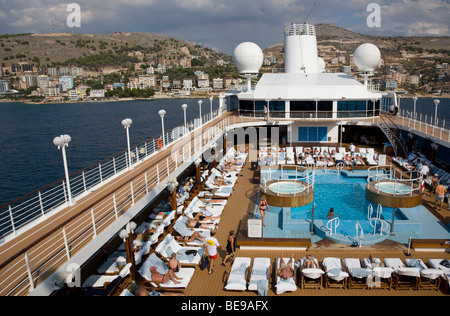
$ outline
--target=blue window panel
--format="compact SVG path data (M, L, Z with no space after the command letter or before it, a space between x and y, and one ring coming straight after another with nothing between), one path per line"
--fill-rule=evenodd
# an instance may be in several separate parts
M318 141L321 142L326 142L327 140L327 127L319 127L318 130Z
M298 139L301 143L302 142L308 141L307 135L309 134L307 134L308 128L306 127L299 127L298 130Z
M318 137L317 136L317 131L318 131L317 127L309 127L308 130L308 141L311 142L317 142Z

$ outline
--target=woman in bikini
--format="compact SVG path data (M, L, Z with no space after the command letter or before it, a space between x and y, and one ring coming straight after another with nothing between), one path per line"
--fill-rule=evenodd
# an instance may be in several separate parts
M261 213L261 216L263 224L263 226L266 226L264 218L267 210L270 211L270 209L267 201L265 196L262 196L257 210L258 212L258 208Z

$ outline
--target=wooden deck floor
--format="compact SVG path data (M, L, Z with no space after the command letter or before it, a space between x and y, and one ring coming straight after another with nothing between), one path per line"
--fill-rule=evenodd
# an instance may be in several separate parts
M221 263L226 254L225 249L227 237L230 230L237 230L243 217L254 209L257 195L258 184L252 183L253 173L251 166L248 162L242 172L234 188L234 192L229 199L222 215L218 231L217 238L222 246L219 257L216 261L213 275L208 275L207 269L203 270L197 269L190 283L184 293L187 296L243 296L256 297L258 293L249 291L237 292L224 290L224 276L231 263L227 263L224 267ZM289 257L293 252L297 261L308 253L315 257L321 262L324 257L353 258L365 258L371 254L375 257L384 258L399 258L403 260L407 258L419 258L427 262L431 258L443 258L450 259L450 254L427 252L428 253L411 251L412 257L405 256L406 246L390 241L386 241L377 245L364 246L360 249L324 240L315 244L306 251L284 251L284 256ZM311 296L315 295L322 296L438 296L449 296L442 290L425 290L415 291L373 289L375 290L359 289L353 289L347 290L331 288L327 289L302 289L298 287L297 291L281 294L281 296ZM239 250L235 251L237 257L248 257L252 258L261 257L270 258L272 263L268 296L277 296L272 277L274 273L274 262L283 252L279 250Z

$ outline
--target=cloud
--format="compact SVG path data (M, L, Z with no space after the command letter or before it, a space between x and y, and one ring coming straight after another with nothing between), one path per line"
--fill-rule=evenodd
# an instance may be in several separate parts
M110 0L105 2L86 0L78 0L81 10L81 28L74 28L75 33L111 33L115 31L134 32L150 32L198 42L217 48L221 51L231 54L237 44L244 41L253 41L263 48L282 41L284 24L291 22L302 23L308 15L315 0L161 0ZM449 5L447 0L321 0L310 18L310 23L329 23L365 34L392 35L448 35L449 25ZM51 31L52 19L57 32L71 32L66 23L67 16L71 13L65 10L70 2L64 3L54 0L18 0L12 1L0 0L0 30L4 33L20 33L25 32L46 33ZM370 13L366 10L368 3L377 2L381 8L381 28L370 28L365 21Z

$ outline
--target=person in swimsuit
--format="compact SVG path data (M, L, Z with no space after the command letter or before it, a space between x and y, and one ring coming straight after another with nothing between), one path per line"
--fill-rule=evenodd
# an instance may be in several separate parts
M174 272L179 272L181 268L181 265L179 260L177 260L175 251L173 254L172 252L171 258L168 262L169 268L171 270ZM181 279L183 278L178 278Z
M261 213L262 223L263 221L263 226L266 226L264 218L265 218L265 214L267 210L270 211L270 209L267 201L265 196L262 196L257 210L256 210L258 213L258 208Z
M204 224L204 225L200 222L193 218L189 218L186 222L186 225L187 227L192 229L193 228L210 229L214 228L214 225L210 225Z
M308 254L305 259L303 265L304 268L319 268L316 261L314 259L310 254Z
M226 248L227 254L224 259L222 263L224 266L226 262L229 257L230 259L234 257L234 253L236 248L236 243L235 232L232 230L231 230L228 237L227 242Z
M277 271L276 275L284 280L286 280L294 276L294 271L292 267L292 265L294 261L294 254L292 254L290 259L288 263L286 264L283 259L283 255L282 253L280 263L280 267Z
M435 193L436 191L435 203L435 207L437 210L441 211L445 197L446 192L447 194L447 190L446 188L442 183L442 181L440 181L438 186L436 188ZM438 201L440 205L439 210L438 208Z
M334 212L334 208L331 208L327 215L327 216L330 220L337 216L337 217L341 217L335 213Z
M158 272L156 267L155 266L151 266L153 267L150 267L152 281L157 282L164 284L170 281L171 279L174 283L175 284L180 284L181 282L176 281L181 279L182 278L178 278L173 271L169 269L169 271L165 274L164 275Z

